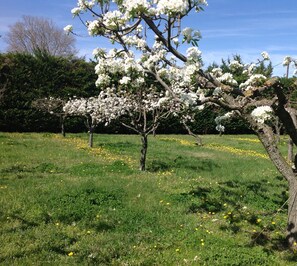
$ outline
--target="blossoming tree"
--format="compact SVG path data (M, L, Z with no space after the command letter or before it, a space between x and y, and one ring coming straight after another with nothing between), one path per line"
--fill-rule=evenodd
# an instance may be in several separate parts
M215 104L240 117L246 121L258 136L273 163L288 183L289 196L288 209L287 242L291 248L296 248L297 238L297 181L296 174L280 152L275 139L273 129L268 121L274 116L279 118L294 143L297 144L297 131L290 114L286 109L287 99L283 90L284 86L278 78L268 78L262 74L258 74L253 71L253 64L245 65L233 62L232 67L237 68L248 76L241 84L236 81L231 73L221 73L219 69L211 72L202 71L201 62L201 53L197 47L197 43L200 37L199 32L183 26L183 18L193 11L200 12L207 3L205 0L177 0L173 1L167 0L79 0L77 7L72 10L73 15L78 16L82 19L83 13L91 13L90 20L85 22L91 36L101 36L107 38L120 49L120 53L115 53L115 58L121 55L122 51L129 55L136 50L138 56L131 56L131 60L143 73L151 75L156 83L168 92L164 97L164 102L170 97L178 102L187 104L191 102L194 106L209 103ZM120 77L123 83L129 82L135 78L127 74L126 78ZM104 82L110 80L110 75L103 76L99 74L100 81ZM263 59L269 60L268 53L262 52ZM297 165L297 155L293 164ZM267 92L269 92L272 97L267 97ZM110 64L110 68L116 67Z
M118 106L119 102L114 98L111 102L109 97L105 96L109 94L108 90L107 92L101 92L98 97L82 98L74 98L67 101L63 107L63 112L70 116L76 116L83 117L84 121L89 133L89 147L93 147L93 134L96 127L99 123L108 123L115 118L114 110L114 106ZM113 110L113 112L110 111Z
M65 120L67 116L67 114L63 109L64 104L65 106L66 101L60 98L48 97L49 98L44 98L38 99L32 102L32 106L37 109L43 112L46 112L52 115L58 116L60 120L61 132L62 134L65 138Z
M118 119L121 124L139 134L141 138L142 148L141 146L140 167L141 172L145 170L146 159L148 144L148 137L150 133L155 132L162 120L167 117L170 113L179 111L179 106L176 101L162 90L162 87L155 82L151 74L146 72L143 66L138 62L135 59L132 51L127 52L114 49L110 50L107 54L106 50L98 49L94 51L94 56L98 59L98 63L95 68L98 78L95 84L102 89L101 95L105 91L107 99L111 103L118 103L103 107L113 114L113 119ZM152 49L158 50L158 46Z

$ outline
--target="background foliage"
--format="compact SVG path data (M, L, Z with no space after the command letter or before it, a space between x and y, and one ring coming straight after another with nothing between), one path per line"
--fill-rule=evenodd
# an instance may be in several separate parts
M0 89L5 88L4 94L0 101L0 131L17 132L60 132L58 117L37 110L30 105L34 100L51 96L66 99L73 96L82 97L88 97L97 95L99 91L95 86L96 76L94 72L95 62L86 62L85 59L56 57L41 52L34 55L18 53L14 53L0 54ZM221 114L219 109L208 107L203 110L197 112L195 122L191 126L194 133L201 134L205 134L218 133L215 129L216 125L214 121L215 117ZM187 133L176 117L171 116L158 127L157 133ZM227 134L234 134L251 133L246 124L237 119L232 119L227 121L225 126ZM66 118L66 131L71 132L82 132L86 130L81 118ZM99 125L96 131L106 133L132 133L115 121L107 127L103 125ZM285 78L283 82L290 84L293 82ZM289 92L294 99L296 96L294 92ZM227 63L223 61L221 67L226 67Z

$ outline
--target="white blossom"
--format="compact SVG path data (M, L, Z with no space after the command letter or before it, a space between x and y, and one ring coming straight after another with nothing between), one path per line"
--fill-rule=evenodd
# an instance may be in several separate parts
M179 39L177 38L173 38L173 40L172 40L175 45L178 46L179 44Z
M243 65L236 60L234 60L230 62L229 66L231 70L231 71L235 71L243 68Z
M126 22L126 18L123 13L117 10L113 11L110 11L105 13L103 17L102 21L107 28L110 29L119 29L124 26Z
M134 35L135 36L123 36L122 38L124 42L125 40L126 45L129 46L133 46L137 48L138 49L144 49L146 46L147 45L145 40L142 38L138 38L138 37Z
M87 24L89 35L94 36L98 34L98 30L100 27L99 21L97 20L93 20L95 21L89 21Z
M187 27L183 29L182 32L182 33L184 37L187 42L190 42L192 38L192 34L193 30L192 28Z
M125 84L126 85L130 83L131 79L130 77L125 76L121 79L120 79L119 83L121 84Z
M148 10L148 9L150 6L149 2L146 0L124 0L122 5L126 10L128 13L140 11Z
M216 130L220 132L220 133L225 132L225 126L221 125L217 125L216 128Z
M262 85L267 78L264 75L260 74L253 74L255 75L251 75L245 82L240 84L240 88L244 90L246 90L250 89L255 86L259 86Z
M175 1L169 0L159 0L157 3L157 9L159 13L173 15L171 14L180 13L187 13L185 12L189 9L188 2L187 0L173 0Z
M201 55L201 51L196 47L191 47L187 49L186 54L189 61L195 61L195 62L199 61L199 59Z
M77 8L73 8L71 11L71 13L75 16L79 15L82 11L83 10L79 7L75 7Z
M212 73L214 77L219 77L223 75L223 72L221 68L217 67L218 68L214 68L211 70L211 74Z
M282 64L284 65L282 66L287 66L292 62L292 58L290 56L286 56L284 59Z
M236 81L231 73L224 73L223 75L217 78L220 82L225 83L229 85L236 86L238 85L237 81Z
M72 32L73 30L73 26L72 25L68 25L64 27L63 30L68 34Z
M269 106L259 106L261 107L257 107L252 111L251 115L258 123L262 123L262 124L266 121L270 119L271 119L273 111L271 107Z
M111 80L109 76L105 74L99 74L95 84L98 87L104 86L108 86L109 85Z
M270 58L269 54L265 51L264 50L261 54L264 60L270 60Z

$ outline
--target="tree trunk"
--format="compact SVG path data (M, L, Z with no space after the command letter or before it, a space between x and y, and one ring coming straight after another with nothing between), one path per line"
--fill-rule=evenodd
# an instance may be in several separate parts
M275 136L276 142L278 145L280 142L281 131L282 125L279 120L277 116L275 123L275 134L276 132Z
M294 147L294 143L291 137L289 135L288 146L288 161L292 163L294 162L294 156L293 151ZM290 107L287 107L286 110L290 115L293 122L295 128L297 128L297 117L296 119L297 114L295 109Z
M140 169L141 171L145 171L146 159L147 150L148 142L148 136L145 134L141 134L141 138L142 146L141 150L140 165Z
M198 146L202 146L203 145L201 137L200 137L196 134L192 132L189 126L184 122L183 123L183 124L185 128L188 132L189 135L194 137L196 141L196 143Z
M286 239L288 244L292 249L297 250L297 180L293 182L289 183L289 192L288 211L288 221L287 234Z
M93 127L90 127L89 134L89 147L92 148L93 146L93 131L94 131Z
M61 128L61 133L64 138L66 135L65 131L65 127L64 123L62 123Z
M65 127L65 120L63 116L60 117L61 132L62 136L65 137L66 136Z
M280 152L275 142L272 130L266 124L261 128L256 128L257 134L260 140L267 152L271 160L275 166L278 170L288 182L289 191L288 208L287 229L287 233L286 237L288 246L292 249L297 249L297 188L297 180L296 176L291 167L287 162Z
M293 146L294 144L291 138L289 138L288 143L288 158L287 156L288 161L292 163L294 161Z

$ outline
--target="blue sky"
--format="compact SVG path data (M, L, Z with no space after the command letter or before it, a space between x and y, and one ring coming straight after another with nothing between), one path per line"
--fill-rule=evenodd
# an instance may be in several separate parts
M202 35L199 47L203 54L203 59L206 65L212 63L213 61L220 62L221 58L226 58L235 54L240 54L246 62L256 61L262 51L266 51L270 54L274 65L281 63L284 56L289 55L297 59L297 0L284 0L280 1L272 0L208 0L209 6L205 7L205 11L198 14L194 14L188 17L186 21L187 25L200 30ZM91 57L92 50L97 47L104 47L108 46L108 42L99 38L95 38L89 37L78 19L73 19L70 10L77 5L75 0L16 0L10 1L4 0L0 0L0 37L0 52L6 52L6 45L3 38L9 29L8 26L20 20L23 15L41 16L51 19L61 28L71 23L78 33L83 36L77 38L76 46L81 56ZM275 74L280 76L285 73L285 69L281 65L275 68Z

